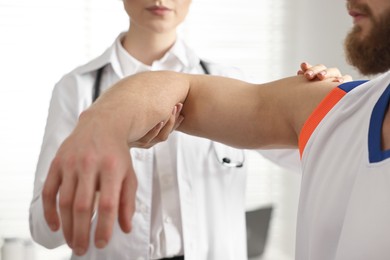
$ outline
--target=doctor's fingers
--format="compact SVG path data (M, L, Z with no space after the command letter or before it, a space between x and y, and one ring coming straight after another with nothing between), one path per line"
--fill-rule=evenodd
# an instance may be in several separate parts
M138 140L129 144L130 147L135 148L149 148L153 146L153 144L151 144L152 140L156 137L164 126L164 122L160 122L153 128L151 130Z
M300 65L300 69L298 70L297 75L302 75L309 69L313 67L314 66L307 62L302 62Z
M344 75L340 77L336 77L334 81L333 79L333 82L341 82L339 83L349 82L353 80L352 76L347 74L345 75Z
M61 183L61 175L58 160L54 159L51 164L49 170L48 174L43 187L42 194L42 200L45 220L52 231L57 231L60 226L60 221L59 216L57 210L57 194L59 190Z
M183 105L179 103L175 105L175 106L169 118L165 121L159 123L145 135L141 138L135 142L129 144L130 147L149 148L158 143L167 140L169 134L179 126L183 119L183 117L179 115L182 109Z
M316 79L323 80L328 79L335 78L334 81L340 81L337 79L341 79L343 76L339 69L337 68L327 68L324 64L320 64L313 66L307 62L303 62L301 65L301 70L296 74L300 75L304 75L308 80Z
M153 140L150 141L150 144L153 145L160 142L166 141L168 138L170 133L176 129L180 124L183 121L184 117L180 115L183 105L184 104L179 103L177 104L176 104L170 116L167 120L164 126Z
M329 69L324 65L322 64L318 64L314 66L306 62L302 62L300 66L301 70L299 70L297 74L299 75L303 75L309 80L315 79L316 78L320 79L324 79L323 77L326 75ZM338 75L341 76L341 73Z

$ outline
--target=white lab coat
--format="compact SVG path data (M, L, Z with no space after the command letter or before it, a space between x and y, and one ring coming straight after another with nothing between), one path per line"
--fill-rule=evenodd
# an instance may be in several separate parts
M222 165L221 161L225 156L233 161L242 161L244 151L231 148L224 145L201 138L191 136L174 131L170 136L167 142L161 143L149 149L131 149L132 157L139 184L136 197L136 211L132 221L133 229L130 234L124 234L116 222L112 239L105 249L97 250L93 244L93 235L91 238L90 247L86 255L82 257L72 256L72 259L120 259L142 260L150 259L150 244L152 187L153 167L157 164L163 170L168 166L173 170L168 173L177 175L177 182L180 199L180 209L182 225L183 248L186 260L240 260L247 259L245 226L245 199L246 167L233 168ZM30 228L33 239L40 244L48 248L54 248L65 243L61 231L54 233L48 228L43 215L41 192L50 164L59 146L76 125L80 113L90 106L92 99L92 91L97 69L106 65L101 84L103 91L121 78L119 65L113 45L98 58L74 70L62 78L56 85L53 91L42 147L36 171L33 197L30 208ZM215 64L209 64L210 74L240 78L239 70L224 68ZM183 72L202 73L199 63L199 58L186 46L188 55L188 68ZM93 220L93 229L97 221Z

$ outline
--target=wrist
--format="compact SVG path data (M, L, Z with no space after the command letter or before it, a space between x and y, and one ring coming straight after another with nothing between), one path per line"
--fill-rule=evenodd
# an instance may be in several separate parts
M128 128L125 124L127 120L119 120L115 113L101 109L93 108L91 107L80 114L78 123L76 128L82 129L86 129L87 133L94 135L98 138L103 138L110 137L121 142L127 142Z

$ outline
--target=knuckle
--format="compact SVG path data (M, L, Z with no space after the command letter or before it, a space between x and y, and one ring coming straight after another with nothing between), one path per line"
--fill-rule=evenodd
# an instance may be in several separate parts
M44 186L43 190L42 191L42 198L44 201L48 201L49 200L55 195L54 191L49 188L47 187L49 186Z
M82 157L81 162L81 166L80 166L83 173L87 173L91 171L89 170L92 169L94 165L95 165L97 161L95 156L91 154L86 154L86 155Z
M75 169L76 163L76 157L72 155L71 155L66 158L58 158L58 167L61 168L62 168L67 171L73 171Z
M61 166L62 161L62 157L61 157L58 155L56 155L53 159L51 163L51 168L54 169L59 169Z
M107 172L115 171L117 169L118 165L118 161L116 157L114 156L106 156L106 157L102 159L102 167L104 171L109 171Z
M99 204L99 211L107 213L108 212L110 212L114 210L116 204L114 200L110 198L106 198L108 199L101 199L100 203Z
M62 209L67 209L71 208L72 204L72 199L68 197L65 197L65 198L62 196L61 195L59 202L59 207Z
M74 207L74 211L77 213L82 213L89 212L90 210L90 204L85 200L81 201L79 201L75 202Z

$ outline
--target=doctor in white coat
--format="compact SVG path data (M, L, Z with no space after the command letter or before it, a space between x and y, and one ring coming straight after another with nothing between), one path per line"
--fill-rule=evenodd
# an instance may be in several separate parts
M185 256L185 260L210 260L221 259L242 260L247 258L246 245L244 196L246 172L244 151L231 148L208 140L174 132L167 142L161 143L149 149L131 148L132 163L138 179L136 197L136 210L132 220L132 230L129 234L122 232L118 223L115 224L112 239L105 249L98 250L91 239L88 251L80 252L84 256L73 255L73 259L132 259L159 259ZM128 31L119 35L112 45L99 57L65 75L55 86L52 95L43 142L36 171L33 197L30 209L30 230L35 241L48 248L55 248L67 242L61 231L52 232L46 223L43 214L41 192L51 162L60 144L71 132L77 123L80 113L90 106L98 92L103 92L123 77L143 71L170 70L192 73L209 73L237 78L241 78L240 70L202 61L178 36L175 30L187 14L191 0L124 0L124 7L130 19L130 26ZM91 234L97 219L93 218Z

